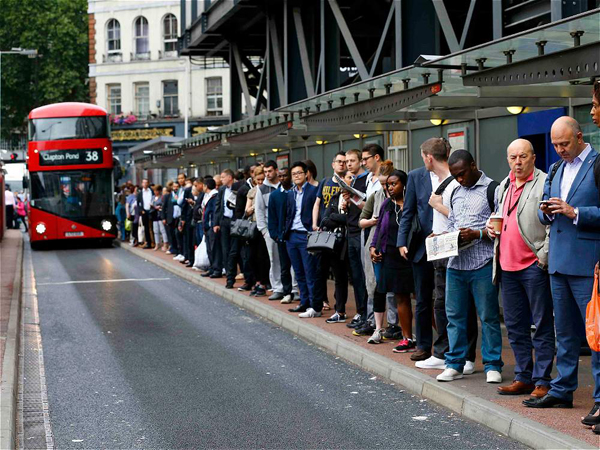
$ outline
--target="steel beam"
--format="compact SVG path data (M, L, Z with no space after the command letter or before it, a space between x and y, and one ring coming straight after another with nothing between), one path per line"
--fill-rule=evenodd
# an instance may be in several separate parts
M399 110L419 102L437 93L441 90L441 83L432 83L366 100L360 101L343 106L338 107L321 113L317 113L306 117L304 121L307 125L326 126L349 124L357 122L362 122L375 119L379 117Z
M582 98L589 99L591 88L589 85L550 85L546 86L504 86L482 87L478 88L479 92L478 96L482 98L503 98L507 97L520 98L540 97L547 98Z
M284 77L283 66L281 56L281 48L279 44L279 38L275 21L269 16L269 21L270 31L269 35L272 46L273 59L271 61L275 68L276 78L279 97L281 104L287 103L287 98Z
M473 15L474 10L476 3L477 0L471 0L469 8L462 33L460 43L460 49L463 49L465 44L467 35L469 30Z
M402 0L394 0L395 8L395 15L394 19L395 25L395 66L396 70L403 69L403 57L402 20Z
M246 143L251 144L268 140L273 138L286 131L292 127L292 123L290 122L274 125L240 134L231 136L227 139L229 143L238 144L242 144Z
M328 126L308 125L305 130L290 130L288 134L292 135L321 134L350 134L366 132L402 131L406 131L408 128L406 123L378 122L372 122L366 123L360 122L348 125Z
M307 93L307 97L313 97L315 94L314 84L311 70L311 65L309 60L308 49L306 43L306 39L302 22L301 12L300 8L293 8L293 14L294 22L298 44L306 91Z
M410 121L423 120L437 119L460 120L472 120L476 117L474 111L454 111L450 110L424 111L412 111L409 110L405 111L399 111L387 114L379 118L379 120L395 121L402 120Z
M526 85L555 82L595 77L600 75L600 42L596 41L588 44L563 50L485 70L463 76L463 85L468 86L507 86Z
M378 45L369 75L371 78L374 75L380 56L382 49L386 39L391 22L395 12L395 4L396 3L392 2L388 16Z
M451 53L457 52L461 50L460 46L451 22L446 8L444 4L443 0L432 0L438 18L443 32L449 47Z
M564 98L527 98L523 97L517 98L481 98L474 96L443 96L441 97L433 97L428 99L429 108L479 108L503 106L519 106L542 107L557 107L568 106L568 99Z
M268 41L267 46L263 62L263 68L260 74L260 78L256 98L255 115L258 115L260 112L260 107L263 102L268 109L267 103L262 94L264 92L268 76L268 63L269 53Z
M369 79L369 73L355 43L348 26L344 18L340 8L336 0L329 0L329 4L334 15L338 26L354 62L358 70L360 77L363 81Z
M239 49L236 43L232 43L231 46L233 55L235 62L236 69L238 77L244 96L246 104L246 109L251 117L254 116L254 111L252 107L251 101L251 97L249 91L247 81L242 66L242 60Z

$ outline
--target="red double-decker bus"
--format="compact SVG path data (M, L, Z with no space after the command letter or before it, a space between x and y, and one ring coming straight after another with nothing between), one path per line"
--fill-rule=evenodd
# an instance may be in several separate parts
M101 239L109 244L117 235L117 222L114 214L113 177L113 159L107 111L95 105L83 103L59 103L36 108L29 113L29 134L27 166L30 179L29 231L32 249L45 241L79 239Z

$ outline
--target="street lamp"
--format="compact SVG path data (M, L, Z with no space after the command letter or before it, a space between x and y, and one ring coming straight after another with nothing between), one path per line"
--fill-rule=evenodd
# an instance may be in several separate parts
M38 53L37 49L23 49L19 47L14 47L7 51L0 51L0 80L1 78L1 59L2 55L7 54L14 54L24 56L28 56L29 58L33 58L37 57ZM2 121L2 108L1 85L1 81L0 84L0 135L1 137Z

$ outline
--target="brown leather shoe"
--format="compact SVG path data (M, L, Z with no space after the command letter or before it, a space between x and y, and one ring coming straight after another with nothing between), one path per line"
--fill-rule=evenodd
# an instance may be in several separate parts
M418 350L412 354L410 358L413 361L423 361L431 357L431 353L428 351L420 349L416 349Z
M503 395L520 395L531 394L537 387L533 384L527 384L520 381L515 380L511 385L498 387L498 394Z
M547 395L550 389L549 386L541 385L537 385L539 386L536 386L534 391L531 394L532 397L537 398L542 398L546 395Z

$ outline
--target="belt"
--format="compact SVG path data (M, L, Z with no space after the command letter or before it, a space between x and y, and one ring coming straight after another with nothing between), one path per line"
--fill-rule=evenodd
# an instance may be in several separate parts
M291 230L292 233L294 233L306 235L309 233L306 231Z

